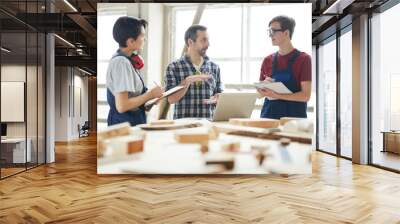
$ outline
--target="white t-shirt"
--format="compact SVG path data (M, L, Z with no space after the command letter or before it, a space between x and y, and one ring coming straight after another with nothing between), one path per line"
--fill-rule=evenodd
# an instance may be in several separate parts
M200 73L200 69L204 61L202 57L201 60L199 64L200 65L197 65L193 63L192 63L194 67L196 70L197 71Z
M106 86L112 93L114 95L121 92L128 92L129 97L133 97L141 95L143 89L143 85L139 77L140 74L134 69L130 61L125 57L122 56L112 57L108 66L106 77Z

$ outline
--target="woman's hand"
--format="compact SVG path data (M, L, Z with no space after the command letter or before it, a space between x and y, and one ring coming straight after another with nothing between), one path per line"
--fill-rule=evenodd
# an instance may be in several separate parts
M279 94L278 94L275 92L269 89L258 89L257 87L257 91L262 95L269 98L277 99L279 98Z
M164 88L163 88L159 86L157 86L153 87L152 89L150 89L149 93L152 99L154 98L158 98L162 97L162 95L164 92Z

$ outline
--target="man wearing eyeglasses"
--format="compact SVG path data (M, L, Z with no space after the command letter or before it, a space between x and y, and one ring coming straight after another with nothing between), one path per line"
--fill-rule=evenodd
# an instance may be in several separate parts
M260 76L260 81L270 81L281 82L293 93L289 94L280 94L268 89L256 89L260 94L266 97L264 103L261 113L261 118L268 118L279 119L282 117L307 117L306 110L307 106L307 102L310 98L311 92L311 56L294 48L291 41L295 26L295 20L286 16L277 16L270 21L268 30L273 46L279 46L278 52L271 54L264 59L262 64Z

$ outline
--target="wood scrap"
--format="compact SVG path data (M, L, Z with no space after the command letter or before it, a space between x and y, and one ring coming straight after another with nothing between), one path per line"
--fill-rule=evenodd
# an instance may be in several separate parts
M286 124L288 122L294 120L299 120L308 119L306 118L290 117L281 117L280 120L280 125L282 126Z
M217 129L221 132L227 134L231 135L235 135L251 137L264 139L277 140L281 139L283 137L288 138L292 141L308 144L312 144L312 136L310 133L298 132L281 132L279 128L272 128L268 129L252 127L248 127L236 125L228 124L216 124Z
M286 146L290 144L291 140L288 138L282 138L279 140L281 145Z
M260 167L262 165L267 156L267 151L269 147L268 145L251 145L251 149L254 155L259 163Z
M175 133L175 139L180 143L199 143L208 142L209 138L209 134L207 133Z
M157 124L152 125L150 124L146 124L138 125L138 127L144 130L150 131L155 130L153 131L160 130L175 130L179 129L190 128L201 127L202 125L202 124L198 122L184 123L180 123L176 122L172 124Z
M218 138L219 137L219 133L218 129L214 126L211 126L208 131L209 135L209 139L212 140L214 140Z
M205 159L206 165L220 165L224 166L227 170L232 170L234 167L234 156L232 153L220 152L211 152L213 153L208 153L205 155Z
M162 120L158 120L151 122L150 121L150 125L170 125L175 123L175 121L173 120L168 120L160 119Z
M123 155L135 153L142 152L144 148L144 141L145 137L142 135L131 135L127 136L118 137L107 139L106 144L106 145L110 147L111 151L111 155Z
M282 138L287 138L291 140L292 141L307 144L312 144L312 134L308 133L300 132L275 132L277 133L273 133L274 138L272 139L278 140Z
M221 143L221 150L229 152L236 152L240 151L240 145L241 147L240 141L227 141L229 142L225 142Z
M97 136L99 140L104 139L112 138L113 137L129 135L130 133L131 126L130 125L128 122L123 122L125 123L122 123L110 126L105 129L105 130L97 132Z
M210 137L208 132L203 132L205 133L199 132L201 133L191 132L176 132L175 135L175 140L179 143L196 143L201 145L201 152L204 153L208 152L208 144Z
M261 118L257 119L245 118L233 118L229 120L229 123L236 125L246 126L250 127L267 128L277 128L279 125L280 121L276 119Z
M106 149L106 145L103 140L101 140L97 142L97 157L103 157L105 155Z

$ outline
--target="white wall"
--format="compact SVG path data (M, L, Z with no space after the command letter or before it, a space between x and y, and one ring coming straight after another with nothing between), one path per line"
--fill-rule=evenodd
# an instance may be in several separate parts
M83 74L77 69L69 67L56 67L55 110L55 124L56 126L55 141L69 141L78 138L78 124L83 125L88 119L88 78L82 76ZM81 106L82 113L80 113L79 108L80 104ZM81 102L79 102L79 93L80 97Z
M16 65L9 64L11 65L2 65L1 70L1 81L13 81L24 82L26 83L25 77L26 73L27 68L28 74L32 73L32 72L34 68L31 66L25 67L25 65L20 65L14 64ZM7 136L10 137L25 137L25 122L7 122ZM7 110L7 108L1 108L1 110ZM27 95L29 96L29 92Z
M148 21L146 46L145 44L143 55L145 62L145 66L142 72L145 78L146 83L149 88L154 87L153 81L161 85L162 83L162 76L164 75L165 69L163 66L163 47L165 35L163 35L165 22L164 21L164 4L141 4L140 13L142 18ZM149 121L158 119L159 109L159 105L156 105L147 115L148 122Z
M39 65L38 67L29 65L27 66L19 64L4 64L1 68L1 81L21 82L25 82L26 86L26 106L21 107L23 114L26 110L26 121L20 122L7 122L7 137L11 138L16 137L18 138L27 136L31 143L32 161L36 162L37 154L38 152L39 163L44 163L45 144L44 139L45 129L44 131L45 119L43 111L44 109L45 91L43 87L44 86L42 69ZM0 108L4 112L13 113L12 109L8 108ZM2 98L8 96L2 94ZM48 151L51 152L50 148Z

